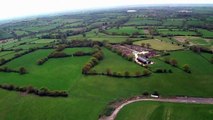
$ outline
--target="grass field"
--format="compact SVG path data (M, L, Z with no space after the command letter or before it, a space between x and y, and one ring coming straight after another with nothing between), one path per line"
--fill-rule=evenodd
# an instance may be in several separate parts
M150 102L137 102L126 106L120 111L116 119L117 120L190 120L212 120L213 118L213 105L206 105L192 104L172 103L151 102Z
M55 39L40 39L36 40L30 43L37 43L35 44L44 43L48 43L55 42L57 40Z
M131 18L128 22L123 25L157 25L161 23L162 22L153 19L149 19L139 18Z
M78 51L87 52L92 52L95 50L89 47L85 47L81 48L67 48L62 51L68 54L72 54Z
M139 45L141 45L141 43L145 43L146 44L148 43L152 46L150 47L156 50L174 50L183 49L183 47L173 44L172 44L168 42L161 41L157 39L153 39L149 40L145 40L134 42L134 44Z
M198 30L202 35L204 37L209 38L213 38L213 32L211 31L209 31L204 29L200 29Z
M9 84L20 87L25 86L32 86L37 89L42 88L46 88L52 91L65 90L69 97L43 97L30 94L0 89L0 119L5 120L98 120L99 116L110 102L135 96L141 95L145 92L151 94L156 90L162 98L178 96L203 97L213 97L212 81L213 69L211 61L212 54L206 53L197 54L183 47L176 44L181 42L175 39L176 36L190 38L189 41L193 44L203 45L208 48L212 46L212 11L211 7L204 8L202 7L195 8L179 7L174 7L158 8L154 6L150 8L144 6L143 8L134 8L138 11L134 13L129 13L125 9L118 9L98 11L86 11L71 13L32 17L22 20L15 20L10 23L0 23L0 41L12 36L15 38L9 38L7 43L0 43L0 49L9 50L8 52L0 51L0 58L10 59L16 54L28 51L28 49L38 47L63 45L59 41L64 39L68 40L63 43L70 47L76 45L72 40L83 40L101 41L100 46L105 45L103 41L108 41L109 43L125 45L124 41L128 40L132 40L134 44L141 45L142 42L151 44L152 49L160 50L156 53L167 51L171 55L163 56L156 56L149 59L155 63L147 66L151 73L149 76L137 77L117 77L101 75L88 75L82 74L82 68L90 61L92 56L72 56L76 51L91 52L97 49L90 47L65 48L62 52L70 55L70 56L48 59L43 65L37 65L38 61L45 58L56 49L40 49L7 62L0 67L7 67L13 70L18 70L23 66L27 71L26 75L15 72L10 72L5 69L1 69L0 74L0 85ZM181 120L186 118L188 120L208 120L212 119L213 111L212 106L208 105L179 104L150 102L139 103L131 104L122 110L117 119L129 119L133 120L142 119L153 119L157 120L164 119L168 119ZM124 74L127 70L132 76L138 71L142 73L146 68L130 61L107 49L103 46L101 48L104 54L104 59L91 69L99 73L106 72L108 68L113 72ZM165 57L177 59L177 67L174 67L164 62ZM192 10L192 13L182 14L177 11L184 8ZM55 39L41 39L45 35L60 35ZM189 64L191 73L183 72L183 65ZM173 72L155 73L156 69L170 70ZM25 35L17 40L14 32L19 35ZM73 35L71 31L79 31L79 34ZM138 31L140 35L130 36ZM79 42L80 46L88 44ZM154 35L156 29L159 34ZM89 46L97 44L91 42ZM107 30L102 32L106 26ZM88 32L81 30L85 28ZM18 52L19 47L23 49ZM120 29L116 29L119 25ZM185 31L182 29L190 29ZM112 35L110 33L117 33Z
M130 35L136 32L138 32L140 34L144 34L143 30L140 30L134 27L120 27L119 29L115 28L109 29L106 31L111 34L115 33L116 34L129 34Z
M86 34L86 37L84 37L81 35L76 35L68 37L68 40L77 40L75 39L79 40L86 39L90 39L96 41L109 41L111 43L118 43L124 41L128 38L127 36L115 35L107 35L103 33L101 33L97 31L99 30L95 29L89 32L84 33ZM97 32L99 33L97 34L94 32Z
M196 33L192 31L185 31L176 29L172 29L172 31L168 29L158 29L158 31L160 34L167 35L184 35L185 36L196 35Z
M135 75L135 72L139 71L139 72L143 73L144 68L140 66L133 62L128 61L124 59L120 56L115 53L113 53L107 49L104 49L104 53L105 59L98 64L94 69L95 70L99 73L104 72L106 73L107 69L109 69L113 72L111 73L115 72L123 74L127 71L130 72L130 75Z
M168 19L164 21L163 24L165 26L181 26L183 23L183 19Z
M203 59L201 56L191 52L173 52L171 56L176 58L180 64L189 63L192 69L192 73L188 74L176 68L172 68L173 73L169 74L153 74L149 77L141 78L116 78L101 76L85 76L81 74L81 68L91 57L71 57L67 58L51 59L41 66L36 65L36 61L47 56L53 50L40 50L21 57L10 62L5 65L11 68L17 69L21 66L23 66L30 72L25 75L20 75L16 73L0 73L0 82L1 84L5 83L23 86L31 85L38 88L46 87L52 90L67 90L69 94L69 98L59 98L39 97L31 95L26 95L24 96L16 92L0 90L0 105L2 106L0 109L0 114L2 118L9 119L15 118L18 120L26 120L30 119L35 120L42 117L48 120L68 119L91 120L98 119L99 114L110 101L120 98L126 98L132 96L141 94L145 91L152 92L156 90L163 96L180 95L197 96L208 97L212 96L212 82L211 78L212 72L211 64ZM97 69L101 66L100 70L105 67L111 66L113 70L123 70L144 69L135 64L124 60L119 56L104 49L106 61L101 61L99 65L94 68ZM156 62L163 66L166 64L162 62ZM25 115L19 115L23 113L23 110ZM166 67L171 68L168 64Z

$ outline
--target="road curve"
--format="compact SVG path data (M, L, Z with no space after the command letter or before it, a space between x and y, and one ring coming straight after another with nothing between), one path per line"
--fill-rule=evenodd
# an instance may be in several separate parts
M126 101L117 107L110 116L100 118L99 120L114 120L121 109L125 106L132 103L142 101L150 101L165 102L180 103L187 103L202 104L213 104L213 98L202 98L186 97L177 97L175 98L159 98L155 99L151 98L137 98L132 100Z

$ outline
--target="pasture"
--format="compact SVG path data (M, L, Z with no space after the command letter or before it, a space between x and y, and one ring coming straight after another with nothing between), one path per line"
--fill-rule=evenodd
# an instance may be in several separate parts
M116 120L163 120L167 119L174 120L186 120L190 119L197 120L209 120L213 119L212 113L213 111L213 105L206 105L192 104L174 103L170 103L152 102L137 102L126 106L121 110L116 118Z
M175 38L187 39L193 45L201 45L210 48L212 45L212 28L211 24L212 18L211 14L212 9L203 8L191 9L193 14L186 17L177 11L184 8L169 8L165 9L152 7L151 9L145 8L139 8L136 13L127 13L124 9L95 12L91 11L79 13L57 16L40 17L16 23L0 25L0 59L8 59L12 58L17 54L25 52L32 48L36 50L7 62L2 62L1 69L7 67L17 72L0 69L0 84L5 85L9 84L20 87L31 86L37 89L44 88L52 91L65 90L69 97L43 97L21 92L0 89L0 118L6 120L36 120L40 119L51 120L97 120L104 109L110 102L141 95L145 92L152 93L156 91L163 97L183 96L204 97L213 97L213 92L212 87L213 83L212 78L213 72L212 61L212 54L202 52L198 54L178 44L183 43ZM150 102L139 103L131 104L122 110L117 119L127 119L136 120L141 118L148 119L162 119L170 117L172 119L190 119L197 120L202 115L204 120L212 119L212 106L187 104L178 104ZM157 56L147 58L155 63L145 66L141 66L132 61L128 61L122 56L107 49L105 45L106 41L112 45L123 46L130 44L141 45L141 43L150 44L152 49L157 53ZM103 60L98 61L97 65L93 66L89 64L90 70L100 74L94 75L83 74L81 69L91 61L92 55L88 54L84 56L72 56L71 54L81 51L85 53L91 53L96 50L91 45L99 46L104 54ZM116 72L123 75L126 72L133 76L137 73L142 73L147 69L152 73L148 76L134 77L105 76L100 73L106 73L108 69L112 74ZM177 67L173 66L163 61L168 58L177 60ZM187 64L192 73L187 73L182 69L185 64ZM69 48L65 48L60 52L56 52L59 45L65 45ZM25 67L27 74L20 74L20 67ZM53 52L58 53L60 57L47 57ZM48 59L42 65L37 62L44 59L44 58ZM157 68L167 71L160 73L156 72ZM19 36L14 37L13 32L16 32ZM65 53L69 55L61 56L60 53ZM72 47L78 44L81 47ZM40 48L40 47L48 46L48 48ZM13 38L6 39L8 36ZM131 35L135 33L139 35Z
M113 53L107 49L103 49L104 54L105 58L102 62L101 60L99 65L98 63L97 67L96 65L93 70L95 70L99 73L106 73L108 68L112 73L115 72L122 74L124 74L124 72L129 71L127 72L131 73L129 74L134 76L136 72L140 72L142 75L144 68L143 67L138 65L131 61L128 61L123 58L115 53Z
M134 33L144 34L143 30L140 30L134 27L119 27L121 28L116 28L108 29L107 32L111 34L126 34L130 35Z
M156 30L161 34L166 35L179 35L177 36L181 35L179 36L183 35L185 36L192 35L190 36L194 35L197 35L196 32L190 31L186 31L175 29L170 29L172 30L166 29L160 29Z
M148 40L145 40L134 42L135 43L133 44L140 45L143 43L147 44L147 43L151 45L151 49L152 48L156 50L176 50L183 49L183 47L173 44L169 42L161 41L157 39L152 39Z

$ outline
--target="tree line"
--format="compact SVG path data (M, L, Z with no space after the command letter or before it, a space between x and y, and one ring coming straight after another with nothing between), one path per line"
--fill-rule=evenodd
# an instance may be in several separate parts
M46 88L44 88L38 89L31 86L23 87L16 86L11 84L5 84L1 85L0 83L0 88L11 91L15 91L25 93L32 94L40 96L44 96L55 97L68 97L68 93L65 91L57 91L59 90L53 91L49 90Z

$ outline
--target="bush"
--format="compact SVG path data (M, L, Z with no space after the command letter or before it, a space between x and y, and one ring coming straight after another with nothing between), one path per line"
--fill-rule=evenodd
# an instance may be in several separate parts
M162 70L164 69L158 68L154 71L157 73L163 73L164 71Z
M190 68L188 64L186 64L183 66L183 70L186 72L191 73L191 72Z
M22 75L27 73L27 70L23 67L22 66L19 70L19 73Z
M150 72L148 70L144 70L143 73L144 76L146 76L150 75Z
M125 72L124 73L124 77L130 77L130 73L127 71Z
M69 95L64 91L51 91L46 88L37 89L32 87L33 86L24 87L20 87L12 85L4 84L6 85L0 85L0 88L7 90L19 91L20 92L25 92L41 96L45 96L60 97L66 97Z
M153 95L159 96L159 94L156 90L155 92L154 90Z
M143 93L144 96L148 96L149 94L147 91Z
M43 58L37 61L38 66L39 65L41 65L44 64L47 60L48 62L48 58Z
M51 53L49 56L48 54L48 58L58 58L67 57L68 55L66 53L62 52L55 52Z
M136 71L138 72L135 72L135 76L138 77L142 75L140 71Z
M106 116L110 116L115 109L116 108L114 108L110 106L109 106L106 108L105 109L103 114Z
M177 60L173 58L172 60L171 58L170 64L173 66L177 67L178 62L177 61Z

